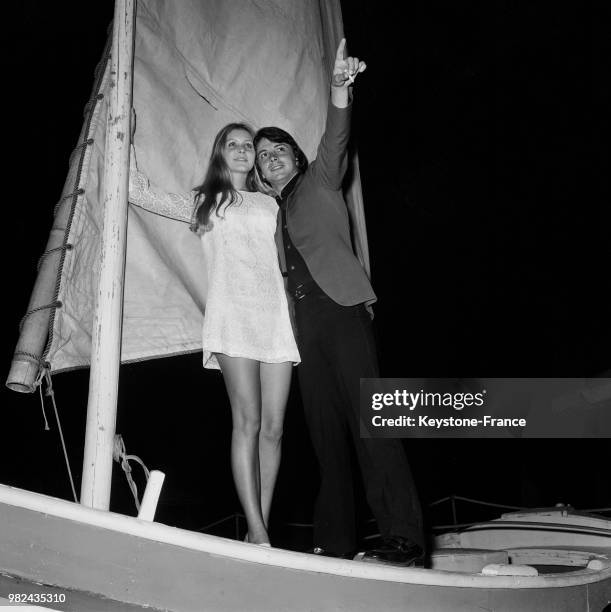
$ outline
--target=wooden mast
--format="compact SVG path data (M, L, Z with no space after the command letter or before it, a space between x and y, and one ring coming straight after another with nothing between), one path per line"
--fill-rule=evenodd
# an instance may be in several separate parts
M99 285L92 335L91 367L81 493L81 504L98 509L109 510L120 358L125 261L129 171L130 121L131 116L134 34L134 0L116 0L113 25L113 31L104 170L104 204Z

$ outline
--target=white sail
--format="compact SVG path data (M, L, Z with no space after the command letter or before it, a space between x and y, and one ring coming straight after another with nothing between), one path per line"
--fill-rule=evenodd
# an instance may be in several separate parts
M342 29L339 2L261 0L183 0L179 2L140 0L137 8L134 76L135 144L139 169L165 192L186 194L202 181L215 134L223 125L236 120L246 121L256 128L271 125L282 127L294 135L310 159L314 158L326 115L330 69ZM48 256L53 291L48 291L41 304L30 304L30 310L47 305L26 320L26 324L45 317L51 321L48 344L39 341L40 349L18 348L16 358L37 361L30 354L40 352L53 372L89 365L99 251L106 114L108 66L92 96L89 115L74 153L58 215L63 213L64 247ZM206 291L200 242L185 223L130 206L123 320L122 361L133 361L200 350ZM359 178L356 172L353 185L347 186L357 235L356 249L364 265L368 266ZM37 324L45 334L45 324Z

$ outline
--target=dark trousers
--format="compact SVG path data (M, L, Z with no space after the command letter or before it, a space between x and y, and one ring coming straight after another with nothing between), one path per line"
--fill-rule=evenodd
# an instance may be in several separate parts
M347 307L336 304L319 289L295 301L295 313L301 362L298 373L306 420L319 465L321 484L314 511L314 545L336 553L343 553L356 549L355 514L349 444L352 440L360 466L368 502L378 523L381 536L401 535L423 546L422 518L420 506L410 470L400 441L392 439L361 439L359 425L359 379L379 376L371 319L363 305Z

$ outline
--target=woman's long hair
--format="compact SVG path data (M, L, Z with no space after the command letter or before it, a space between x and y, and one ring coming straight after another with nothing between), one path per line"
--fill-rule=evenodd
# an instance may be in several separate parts
M230 172L223 156L223 152L230 132L237 129L244 130L254 138L254 130L245 123L230 123L221 129L215 137L208 167L203 183L194 189L195 212L191 229L196 232L204 230L210 223L210 217L213 210L219 218L221 206L227 207L241 201L240 194L233 188ZM254 167L247 175L246 186L247 191L257 191L257 186Z

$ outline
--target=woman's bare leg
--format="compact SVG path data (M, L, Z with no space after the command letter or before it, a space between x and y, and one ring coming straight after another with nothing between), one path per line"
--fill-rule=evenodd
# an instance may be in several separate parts
M292 362L276 363L277 364L260 363L261 397L261 427L259 437L260 493L260 500L263 520L267 528L273 494L281 457L281 445L286 404L289 392L292 370Z
M248 541L257 544L269 542L265 521L263 519L260 500L261 496L259 481L259 434L261 426L261 395L260 362L244 358L232 357L218 353L217 356L223 375L231 406L233 426L232 432L231 455L232 469L237 492L245 514L248 526Z

